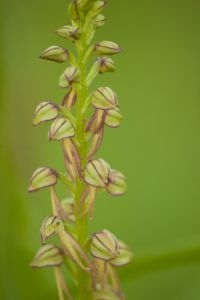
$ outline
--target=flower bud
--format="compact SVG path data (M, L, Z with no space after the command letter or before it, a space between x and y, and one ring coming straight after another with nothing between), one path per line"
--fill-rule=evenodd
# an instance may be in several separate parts
M109 261L118 257L119 253L119 246L118 242L116 238L112 233L107 230L102 230L101 232L93 234L91 239L90 248L91 255L96 258L101 259L107 261Z
M61 118L57 118L52 124L49 131L48 136L49 140L61 140L67 138L69 138L75 135L75 131L73 126L69 120L63 117L59 117Z
M92 160L88 162L85 168L84 173L84 178L87 184L88 183L90 185L101 188L104 188L108 182L108 179L110 171L110 166L102 159L95 159L97 160Z
M41 102L36 108L34 117L33 121L33 125L36 125L43 122L55 119L58 115L58 108L56 104L49 102Z
M121 52L121 48L116 43L109 41L102 41L98 43L95 46L94 51L99 55L111 55L116 54Z
M33 192L41 189L47 187L56 185L57 181L57 172L53 169L46 167L40 167L42 168L38 168L33 174L31 178L30 183L28 190L29 192Z
M71 66L67 68L66 69L62 75L60 76L59 81L59 86L65 88L67 88L71 86L73 82L79 82L77 81L79 74L79 72L77 67Z
M126 187L127 188L124 175L120 172L115 170L112 170L109 175L109 182L106 187L108 192L112 195L115 196L123 195L126 191Z
M73 21L77 21L79 19L79 15L78 8L77 0L73 0L72 3L69 4L69 8L68 11L69 16Z
M60 63L61 63L67 60L69 56L69 54L68 50L62 47L58 46L52 46L48 48L39 56L39 58L44 59L50 60L53 61Z
M31 265L32 269L33 268L51 267L60 266L63 262L63 257L62 250L53 245L45 245L40 248L35 257L34 260Z
M121 113L120 113L118 108L113 109L109 110L108 109L107 115L106 113L105 124L109 127L114 128L119 127L120 123L122 119L122 117Z
M72 41L73 42L79 39L81 34L79 28L73 26L69 26L68 25L64 26L56 30L56 33L61 36L61 37L66 38Z
M56 216L50 216L46 218L45 218L41 225L40 232L41 236L42 244L45 244L47 240L47 239L55 233L55 228L61 224L61 220Z
M96 60L98 61L100 66L99 73L103 74L103 73L107 72L111 72L115 71L115 64L113 60L111 58L107 57L100 57Z
M107 0L97 0L99 1L95 1L91 7L90 10L90 12L89 12L92 17L94 17L100 13L103 8L107 3Z
M95 23L96 28L98 28L102 27L105 23L106 19L104 15L100 14L98 15L97 16L94 20L94 25Z
M98 109L107 110L115 108L118 104L116 93L111 89L108 87L101 87L97 89L92 93L91 100L93 106Z
M119 248L120 248L119 252L119 256L111 261L111 264L116 267L123 266L127 264L132 260L133 256L133 254L128 247L128 246L121 241L119 241Z

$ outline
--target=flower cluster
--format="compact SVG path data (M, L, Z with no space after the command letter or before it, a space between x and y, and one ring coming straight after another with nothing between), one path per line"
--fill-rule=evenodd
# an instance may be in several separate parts
M71 21L71 25L65 25L56 30L57 34L75 45L76 53L71 52L63 47L56 45L50 46L41 54L39 58L59 63L67 62L67 66L61 75L58 82L59 86L64 89L65 95L60 105L49 101L43 101L36 108L33 121L33 126L44 122L51 121L48 136L49 141L58 141L62 144L65 169L64 173L58 171L51 167L40 167L33 173L28 190L32 192L45 188L49 188L53 212L51 216L46 217L42 223L40 231L42 247L38 251L32 264L33 268L54 267L60 299L73 299L65 280L61 267L64 263L79 293L79 299L92 299L97 300L124 299L117 276L116 267L126 265L132 258L132 253L124 243L116 238L114 234L107 230L102 230L89 236L87 229L87 220L93 218L94 210L94 204L98 190L103 190L114 196L123 195L126 190L126 183L124 175L119 171L111 168L109 164L103 159L94 157L102 143L105 127L115 128L119 126L122 116L119 110L118 98L114 90L108 87L99 87L91 92L90 87L97 75L115 71L115 63L110 56L118 53L122 50L116 43L103 40L93 45L93 40L96 30L105 24L105 18L101 13L107 3L107 0L73 0L69 5L69 14ZM55 188L59 183L63 184L68 190L69 198L60 199ZM46 244L52 235L57 235L60 241L59 247L53 244ZM93 55L97 55L89 70L90 62Z

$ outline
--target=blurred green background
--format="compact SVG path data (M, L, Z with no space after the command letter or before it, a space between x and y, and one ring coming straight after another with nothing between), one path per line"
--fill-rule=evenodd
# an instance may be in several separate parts
M119 129L107 129L103 147L99 155L103 157L114 167L122 170L127 177L129 188L127 194L120 198L112 198L104 193L99 194L95 209L95 218L90 227L90 231L108 228L129 244L135 253L135 263L121 273L121 281L128 300L200 300L200 190L199 186L200 176L200 89L199 85L200 73L200 1L196 0L146 0L134 1L128 0L118 1L110 0L105 12L107 19L106 26L97 33L96 40L106 39L118 42L123 47L123 53L115 58L118 68L117 73L101 76L93 86L107 85L115 89L119 97L121 111L125 117ZM39 246L39 229L42 219L51 212L48 191L41 191L32 195L27 194L26 190L32 171L41 165L48 165L62 170L62 160L59 143L48 143L46 136L48 124L33 129L31 122L35 106L42 100L61 101L65 91L57 87L58 78L65 66L36 59L41 52L53 43L68 47L69 43L56 36L52 31L68 22L66 9L68 1L62 0L3 0L0 4L1 23L0 82L0 129L1 133L0 148L1 169L0 248L0 300L43 300L58 299L52 270L30 270L29 264Z

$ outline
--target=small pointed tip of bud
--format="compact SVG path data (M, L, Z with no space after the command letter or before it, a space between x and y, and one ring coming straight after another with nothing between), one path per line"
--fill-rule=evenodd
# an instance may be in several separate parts
M29 192L33 192L34 190L35 189L31 186L33 185L29 185L27 191Z
M32 121L32 125L35 126L38 124L36 120L34 118Z

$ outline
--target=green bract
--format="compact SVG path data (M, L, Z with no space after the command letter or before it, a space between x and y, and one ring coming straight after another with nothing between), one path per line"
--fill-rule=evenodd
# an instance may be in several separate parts
M69 67L68 67L60 77L59 80L59 86L65 88L66 88L70 87L73 83L78 81L79 72L77 67L71 66Z
M63 261L63 257L62 250L53 245L45 245L40 248L35 257L34 260L31 265L32 268L53 267L62 265Z
M45 59L53 61L60 63L61 63L67 60L69 56L69 54L68 50L62 47L58 46L52 46L44 50L44 51L40 56L41 59Z

